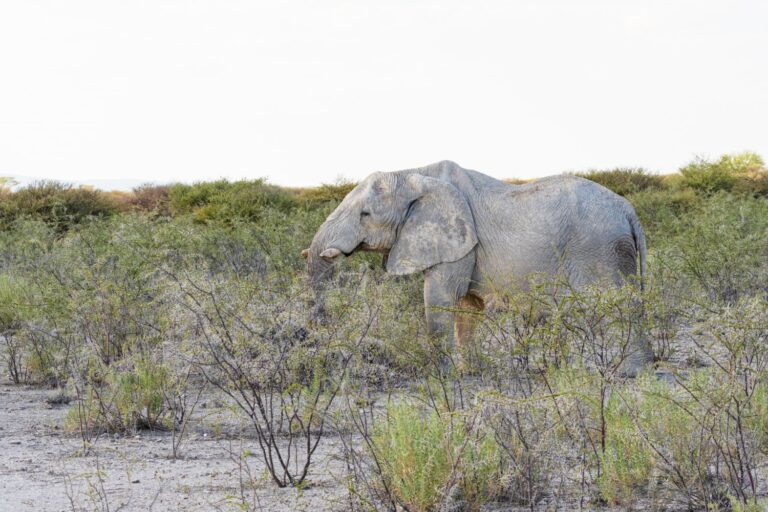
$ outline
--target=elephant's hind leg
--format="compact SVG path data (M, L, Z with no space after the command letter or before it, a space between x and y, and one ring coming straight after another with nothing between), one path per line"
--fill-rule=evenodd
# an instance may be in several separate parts
M479 297L473 294L469 293L459 299L454 317L454 335L460 359L460 366L464 369L475 359L473 356L477 347L473 344L473 336L478 322L485 306L484 301Z
M645 317L642 295L632 302L633 310L633 330L631 343L626 349L626 354L619 370L620 375L626 377L634 377L647 366L654 362L654 354L648 334L643 329ZM641 271L638 267L637 255L634 238L624 237L615 241L614 250L617 262L616 277L616 283L618 287L629 282L637 287L638 291L642 294L642 283L639 279Z

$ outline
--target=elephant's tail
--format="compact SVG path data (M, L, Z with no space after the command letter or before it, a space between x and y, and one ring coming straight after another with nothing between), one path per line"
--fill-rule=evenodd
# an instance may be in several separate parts
M629 218L630 225L635 245L636 253L638 257L638 261L637 270L639 274L641 291L645 290L646 272L646 268L647 250L645 236L643 229L636 214L632 214Z

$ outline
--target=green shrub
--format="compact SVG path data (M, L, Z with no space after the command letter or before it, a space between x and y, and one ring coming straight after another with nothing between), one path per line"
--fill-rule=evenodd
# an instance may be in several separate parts
M494 498L499 493L501 461L499 449L493 437L481 434L478 429L474 429L460 415L427 411L411 405L401 404L389 408L386 420L374 435L374 444L384 472L384 477L401 503L415 511L434 511L453 491L453 486L458 486L459 494L470 510L476 510L484 503Z
M108 194L98 190L85 187L74 188L69 185L51 181L44 181L34 183L6 196L0 204L0 229L7 229L16 219L28 217L41 219L47 223L54 226L61 232L66 230L72 225L77 224L90 217L107 217L117 213L118 207L114 199Z
M26 352L22 337L18 335L18 331L23 325L29 306L28 295L24 281L18 278L14 279L4 274L0 274L0 360L4 361L9 376L14 383L18 384L26 380L28 374L25 362Z
M632 203L639 217L648 240L649 247L655 248L673 233L679 220L701 201L692 189L684 188L672 188L668 189L652 189L628 195L627 199Z
M709 194L719 191L730 191L736 182L736 177L729 169L712 162L699 158L679 170L684 178L684 185L702 193Z
M635 424L635 432L653 452L656 473L675 489L680 500L691 509L727 508L734 498L743 505L753 504L758 492L758 470L765 462L764 442L765 438L765 380L768 375L768 321L765 298L741 299L735 306L711 313L702 326L701 337L695 335L691 341L713 360L710 367L674 376L676 386L659 381L654 376L648 375L638 380L634 391L625 389L616 392L622 399L622 410L626 410ZM631 432L621 439L634 438Z
M721 400L732 391L721 388L710 372L703 370L679 380L683 387L675 386L649 380L642 385L642 397L632 406L636 408L638 430L657 455L657 470L662 482L670 484L677 492L678 498L692 510L714 509L720 510L727 505L729 491L736 491L741 499L750 492L744 487L749 486L746 474L736 475L732 470L753 472L753 461L741 458L745 455L736 445L739 432L726 424L731 421L723 406L728 406Z
M399 406L389 411L386 426L380 431L375 439L380 455L385 464L387 476L399 497L410 508L421 511L430 510L438 504L441 498L441 493L451 471L450 451L446 445L446 427L436 413L430 413L425 420L422 412L413 407Z
M243 218L258 222L266 208L272 208L285 212L289 211L296 205L295 198L287 190L273 185L268 185L264 180L260 180L230 182L226 180L211 182L202 182L191 185L181 184L171 185L169 191L169 204L171 212L176 215L185 214L192 214L197 222L205 223L214 220L227 221L234 218Z
M648 190L658 190L664 188L663 177L650 173L646 170L641 168L617 168L610 170L591 170L575 175L588 179L597 183L620 195L624 196Z
M144 353L133 358L131 369L127 370L116 367L109 372L107 379L107 385L114 391L115 419L121 420L121 425L127 429L132 430L139 428L154 428L163 425L163 416L166 411L162 393L168 380L168 372L164 365L156 363L149 354Z
M733 174L740 175L752 171L760 169L764 166L764 161L761 156L753 152L746 151L738 153L722 155L718 162L719 166L727 170Z
M751 152L722 155L719 160L715 161L698 158L684 167L680 169L683 179L683 184L705 194L710 194L720 191L731 191L741 181L740 190L748 189L750 182L754 182L752 186L762 188L764 177L758 176L763 169L764 163L760 156Z
M764 199L725 194L721 193L700 204L689 212L670 233L663 249L664 263L679 273L678 283L689 283L705 293L706 300L715 300L730 303L736 301L742 295L768 290L768 262L765 257L768 246L768 203Z
M53 244L57 237L52 227L39 219L31 219L27 218L15 220L7 230L0 229L0 245L3 249L0 253L0 269L6 269L18 276L24 273L31 272L37 262L52 250Z
M343 199L357 184L353 182L342 182L335 184L323 184L318 187L300 189L296 191L297 202L306 207L315 207L325 205L330 203L334 205L340 203Z
M746 420L747 426L754 434L759 447L763 454L768 455L768 382L762 381L756 385L754 394L751 400L751 408L750 413Z
M535 382L518 379L517 389L498 390L494 393L486 393L480 402L484 408L483 416L502 452L503 474L503 497L518 506L533 509L547 496L557 495L557 491L553 492L558 467L572 462L568 457L574 448L566 431L572 426L562 424L560 414L566 412L566 403L572 395L569 390L557 388L556 393L539 379Z
M155 360L155 356L146 352L136 354L124 359L120 363L107 367L100 362L92 359L87 363L89 367L88 380L74 385L74 393L79 399L77 406L70 409L65 420L65 426L70 430L86 429L93 432L133 432L140 429L165 428L168 412L162 394L168 383L169 375L166 366Z
M601 496L611 505L627 505L633 503L641 495L652 479L656 456L641 434L630 411L616 394L611 394L605 411L606 421L606 430L605 445L599 456L601 471L597 481ZM630 389L623 398L627 399L629 395L634 395Z
M702 430L691 418L691 414L698 410L694 399L663 382L656 381L652 375L639 381L640 395L630 395L625 397L624 405L632 409L637 428L636 433L643 435L648 447L654 447L656 454L663 455L657 459L659 472L677 488L684 493L689 492L688 500L707 498L700 495L699 488L707 483L703 481L707 473L707 466L714 456Z
M733 512L765 512L766 509L768 509L768 500L763 499L759 500L750 501L748 504L744 504L735 497L729 497L729 504Z
M16 329L20 326L23 316L23 312L28 306L28 300L26 297L26 285L22 279L18 278L12 278L10 275L0 274L0 334L7 330L12 330Z

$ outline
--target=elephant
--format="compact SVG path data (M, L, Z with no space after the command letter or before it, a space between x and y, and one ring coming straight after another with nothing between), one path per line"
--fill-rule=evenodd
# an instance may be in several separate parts
M465 169L449 160L422 167L392 172L377 172L364 179L347 195L316 232L309 248L304 250L309 281L319 299L333 272L334 260L358 251L384 252L386 272L395 275L424 273L424 300L428 333L447 338L449 347L468 344L472 329L457 310L482 311L494 291L510 285L525 289L532 274L563 275L575 289L599 282L620 286L630 277L642 287L646 270L646 241L638 216L627 200L595 182L571 175L554 176L519 185L510 184L473 170ZM622 367L622 373L630 377L652 360L653 353L649 344L640 336Z

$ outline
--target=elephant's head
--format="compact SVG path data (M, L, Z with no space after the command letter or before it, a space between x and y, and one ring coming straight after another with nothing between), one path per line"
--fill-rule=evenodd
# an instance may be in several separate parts
M319 229L305 254L308 259L308 273L313 287L319 291L331 276L334 260L359 250L378 251L387 254L386 268L389 273L400 275L421 271L443 262L455 261L465 256L477 243L474 220L469 206L463 194L450 183L411 172L376 173L368 177L350 192Z

